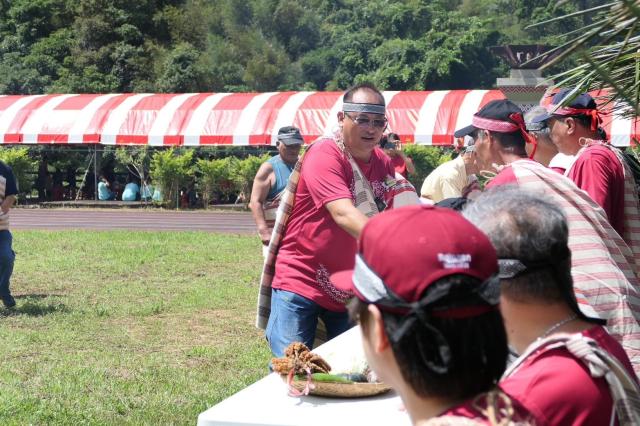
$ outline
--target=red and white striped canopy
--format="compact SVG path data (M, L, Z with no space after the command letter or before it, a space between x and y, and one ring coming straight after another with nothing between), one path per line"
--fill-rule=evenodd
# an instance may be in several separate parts
M307 144L322 135L329 134L337 125L337 113L341 108L341 92L271 92L265 93L115 94L67 94L20 96L14 95L0 96L0 143L47 144L69 144L96 143L107 145L201 146L221 144L238 145L274 145L279 127L292 125L300 128ZM500 90L455 90L451 91L384 91L390 131L398 133L402 140L419 144L448 145L453 143L453 131L470 124L472 115L482 106L491 100L505 98ZM616 145L629 145L631 139L640 129L635 121L615 118L607 124L607 130Z

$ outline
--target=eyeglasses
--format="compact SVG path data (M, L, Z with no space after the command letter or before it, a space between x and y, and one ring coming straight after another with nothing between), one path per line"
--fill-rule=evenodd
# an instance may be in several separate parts
M542 135L547 135L550 133L550 129L548 126L544 126L544 127L538 130L531 132L534 133Z
M385 118L379 119L371 119L367 116L363 116L351 117L349 114L345 113L345 115L361 128L368 128L372 124L374 128L379 129L385 129L389 121Z

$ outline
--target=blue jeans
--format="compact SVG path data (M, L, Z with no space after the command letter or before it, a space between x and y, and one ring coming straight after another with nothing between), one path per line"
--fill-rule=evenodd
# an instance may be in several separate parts
M291 342L301 341L311 349L314 341L318 318L322 318L327 330L327 338L331 339L351 328L347 312L334 312L323 308L309 299L288 291L273 289L271 301L271 311L265 334L274 357L283 357L285 349Z
M0 230L0 297L5 305L11 305L15 302L12 296L11 296L9 287L15 259L15 254L12 248L12 234L7 230Z

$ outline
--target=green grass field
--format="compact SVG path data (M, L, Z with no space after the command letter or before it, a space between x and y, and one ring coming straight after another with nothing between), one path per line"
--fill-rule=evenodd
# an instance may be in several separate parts
M194 424L199 413L265 375L269 352L261 333L253 326L257 286L261 261L258 238L220 235L201 232L179 232L15 231L14 246L17 257L11 285L19 306L14 311L0 310L0 424Z

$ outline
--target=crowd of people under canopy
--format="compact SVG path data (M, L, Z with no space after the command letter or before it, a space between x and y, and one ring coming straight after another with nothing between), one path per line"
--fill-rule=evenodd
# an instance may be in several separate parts
M280 147L291 146L296 158L285 158L279 174L272 163L257 174L251 206L266 251L258 301L257 326L263 328L274 357L282 357L288 344L300 341L311 348L320 332L330 339L359 322L367 361L380 377L398 392L414 424L510 424L565 425L640 424L640 394L637 374L640 370L640 229L637 186L627 157L607 142L595 101L587 94L572 95L568 89L549 95L525 118L519 107L508 100L493 100L474 114L471 125L456 132L456 137L466 142L460 157L434 171L421 187L421 199L397 168L400 164L382 151L395 135L383 135L387 127L384 96L372 84L358 84L345 92L335 134L317 140L297 159L301 141L295 128L286 129ZM267 202L278 211L267 221L264 212Z

